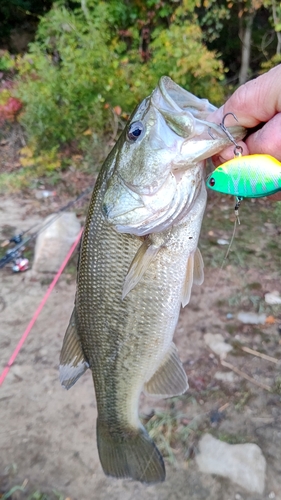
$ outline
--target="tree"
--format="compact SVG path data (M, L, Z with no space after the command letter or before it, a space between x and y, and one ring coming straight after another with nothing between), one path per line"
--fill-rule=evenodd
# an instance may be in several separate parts
M71 10L67 2L59 0L40 21L35 42L31 44L28 52L18 63L19 77L17 94L25 105L22 121L30 137L39 147L49 148L74 142L80 147L84 147L94 134L102 135L108 128L112 115L111 109L118 105L127 113L155 87L160 76L167 74L191 91L203 97L208 96L219 104L224 96L219 82L223 77L223 67L214 51L209 51L203 43L202 34L195 11L195 0L184 0L180 2L152 0L120 0L71 2Z
M278 7L275 0L241 0L237 1L229 0L202 0L198 9L199 22L204 34L204 39L209 49L214 49L219 52L226 68L228 68L228 82L234 82L243 83L254 75L258 74L263 63L272 58L278 49L274 41L275 36L279 37L278 30L272 33L272 25L277 26L280 19L280 6ZM276 13L274 23L273 18L274 4Z

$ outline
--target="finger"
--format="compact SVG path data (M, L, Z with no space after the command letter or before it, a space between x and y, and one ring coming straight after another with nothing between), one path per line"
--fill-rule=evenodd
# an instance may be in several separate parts
M247 128L252 128L262 122L266 122L272 118L276 113L281 112L281 94L280 90L281 72L281 65L279 65L254 80L250 81L238 88L221 108L208 116L208 120L217 123L221 122L226 113L234 113L238 120L239 124ZM225 126L237 125L237 121L230 115L226 119Z
M268 197L268 200L271 201L281 201L281 192L277 192L279 193L275 193L275 194Z
M227 161L233 159L235 155L234 150L235 146L233 145L226 148L217 155L211 158L215 166L218 166ZM239 141L237 144L243 148L243 153L241 154L245 155L249 154L249 150L247 145L243 141Z
M281 161L281 113L278 113L270 120L260 129L251 135L246 139L246 143L250 154L267 154L271 155L280 161Z

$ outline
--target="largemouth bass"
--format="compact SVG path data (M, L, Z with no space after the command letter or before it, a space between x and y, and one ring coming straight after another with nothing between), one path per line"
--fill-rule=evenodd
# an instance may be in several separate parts
M204 121L207 115L215 109L208 101L199 99L178 86L169 77L162 77L156 89L137 108L115 146L105 161L95 186L85 226L80 255L75 306L65 336L60 358L60 381L68 390L89 367L92 373L95 387L98 413L97 424L97 441L100 460L105 474L120 478L130 478L146 483L154 483L165 480L165 468L161 454L141 423L138 414L138 404L141 391L157 396L166 397L182 394L188 389L187 377L172 339L181 307L188 303L193 283L201 284L203 280L203 261L197 246L206 200L204 176L204 159L222 150L229 141L218 125ZM232 127L231 132L237 140L242 138L245 130L240 127Z

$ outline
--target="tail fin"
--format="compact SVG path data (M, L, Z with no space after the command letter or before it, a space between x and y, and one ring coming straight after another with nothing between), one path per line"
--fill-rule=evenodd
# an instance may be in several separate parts
M97 441L100 461L105 474L111 476L118 478L130 478L145 483L151 484L163 481L165 480L165 468L163 459L161 454L147 432L143 427L136 430L129 429L119 436L110 434L106 423L102 422L97 419Z

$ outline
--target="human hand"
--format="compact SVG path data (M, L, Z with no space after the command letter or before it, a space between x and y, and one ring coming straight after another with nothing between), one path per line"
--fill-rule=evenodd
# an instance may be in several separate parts
M234 113L238 120L239 124L249 129L260 126L258 130L251 133L251 129L244 143L241 140L238 144L243 147L243 155L252 154L268 154L281 161L281 65L279 65L254 80L250 81L238 88L223 106L209 116L207 120L220 124L227 113ZM225 149L217 156L212 159L216 166L234 157L234 146L232 145ZM236 120L230 115L225 119L225 126L228 127L237 124ZM281 194L271 196L272 199L281 199Z

